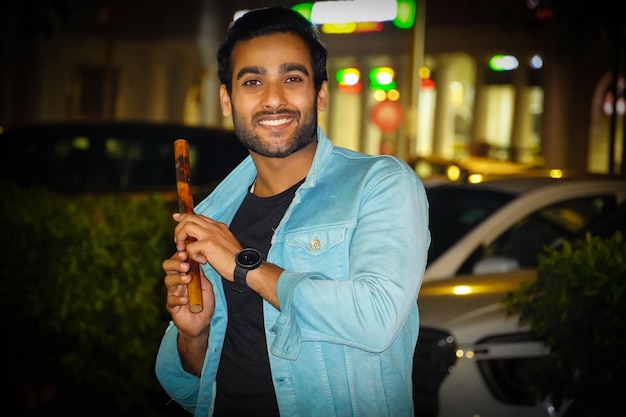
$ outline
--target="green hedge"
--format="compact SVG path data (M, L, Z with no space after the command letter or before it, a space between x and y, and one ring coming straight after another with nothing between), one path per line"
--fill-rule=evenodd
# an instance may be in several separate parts
M10 184L2 184L2 200L0 209L3 263L0 279L0 300L5 346L9 351L7 368L11 390L9 406L15 409L14 415L28 415L32 412L69 415L146 416L163 414L166 399L154 376L154 361L159 342L169 319L164 307L165 295L161 262L174 251L172 209L158 194L132 198L118 196L80 197L61 196L43 189L21 189Z
M540 256L537 279L533 282L527 282L515 292L508 295L506 301L509 314L519 314L521 323L528 323L536 336L550 348L552 354L536 374L536 379L544 394L550 394L558 401L567 398L574 399L564 415L584 417L621 416L626 408L626 401L623 392L626 358L624 354L624 342L626 335L626 242L621 232L617 232L610 238L603 239L588 234L584 239L564 243L561 248L548 249Z

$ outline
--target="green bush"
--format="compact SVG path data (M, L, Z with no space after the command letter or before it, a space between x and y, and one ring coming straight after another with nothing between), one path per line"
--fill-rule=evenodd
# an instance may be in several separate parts
M20 189L9 184L3 184L0 209L3 263L0 279L0 302L5 338L5 348L9 349L8 375L13 389L11 396L16 415L59 411L66 415L111 416L156 415L165 402L165 397L155 378L153 367L158 345L169 318L164 308L165 300L161 262L173 252L171 208L157 195L134 198L117 196L75 197L62 196L42 189Z
M626 243L621 232L617 232L610 238L604 239L589 235L582 239L564 243L562 247L549 249L540 256L537 278L534 282L527 282L515 292L508 294L505 301L510 314L519 314L521 324L529 324L536 336L550 348L551 354L536 374L537 382L544 394L551 394L558 404L566 397L573 400L564 415L585 417L622 415L626 405L622 391L623 381L626 370L626 357L623 351L626 332Z

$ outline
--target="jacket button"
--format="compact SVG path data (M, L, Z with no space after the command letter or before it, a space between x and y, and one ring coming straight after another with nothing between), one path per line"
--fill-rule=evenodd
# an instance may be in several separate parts
M312 250L319 250L321 246L321 244L319 240L317 239L312 239L309 244L309 245Z

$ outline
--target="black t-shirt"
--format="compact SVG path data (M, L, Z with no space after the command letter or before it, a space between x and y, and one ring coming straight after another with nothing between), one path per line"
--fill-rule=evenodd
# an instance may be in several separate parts
M222 354L217 375L217 394L214 414L216 417L255 416L279 416L275 393L272 381L263 322L262 299L256 292L248 289L242 291L239 286L222 278L228 307L228 322ZM265 258L269 251L272 236L275 230L292 200L296 190L302 184L303 180L289 189L275 196L263 198L248 193L229 227L244 248L251 247L259 250Z

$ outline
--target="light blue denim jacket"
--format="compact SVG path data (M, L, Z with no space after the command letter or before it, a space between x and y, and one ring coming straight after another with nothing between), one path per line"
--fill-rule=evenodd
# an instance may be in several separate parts
M279 311L265 301L263 306L265 329L272 375L281 416L343 417L347 416L398 417L414 415L412 397L412 359L418 335L417 295L422 282L430 239L428 224L428 204L423 185L409 166L391 156L371 156L334 146L318 126L318 145L311 168L272 238L268 261L285 269L278 281ZM227 325L227 308L221 277L208 265L202 265L215 290L216 305L210 331L208 349L200 379L183 370L177 349L177 329L171 322L165 333L156 359L156 375L167 393L184 408L198 416L212 416L216 389L216 376ZM196 213L230 224L256 174L255 166L249 156L212 193L195 208Z

